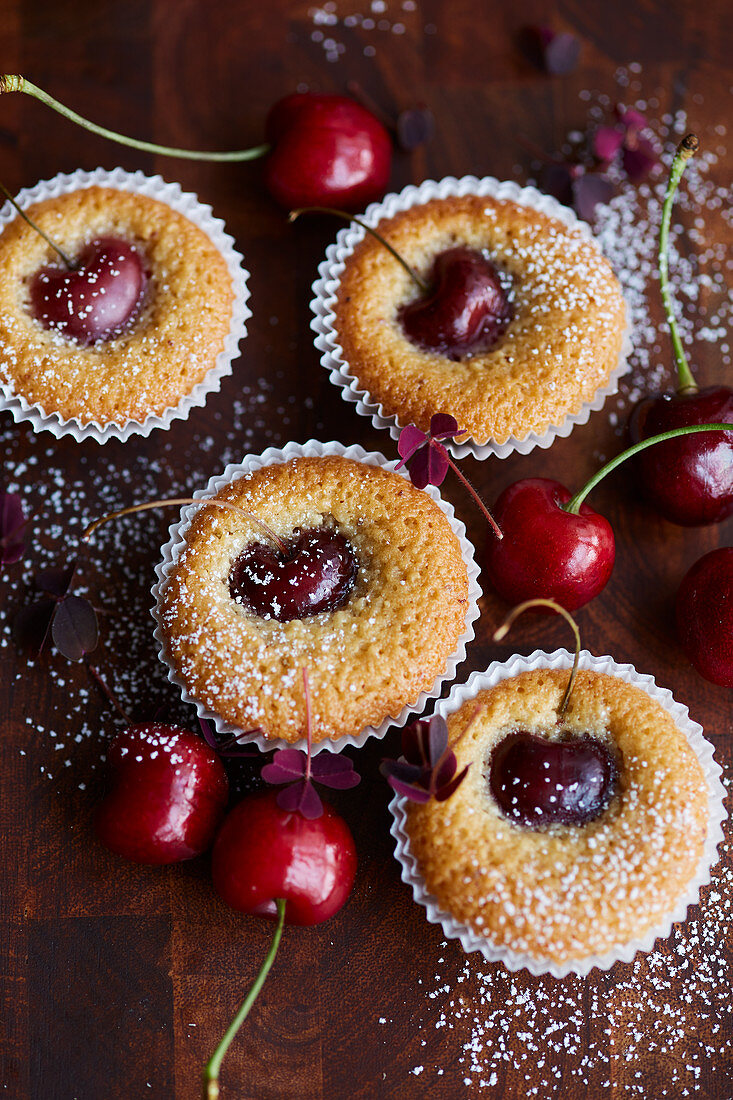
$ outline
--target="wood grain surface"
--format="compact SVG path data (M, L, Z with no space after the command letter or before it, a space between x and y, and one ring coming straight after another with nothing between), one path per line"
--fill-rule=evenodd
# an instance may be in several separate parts
M200 1072L254 975L269 943L270 927L229 911L211 892L206 858L170 869L146 869L121 862L96 845L89 822L100 791L104 746L121 723L86 671L53 653L30 663L11 640L9 624L26 597L34 569L63 560L87 519L137 499L196 489L228 461L292 439L334 438L395 454L394 443L346 406L322 370L309 327L310 286L335 226L319 220L291 226L263 190L259 165L226 167L165 160L117 148L68 124L26 97L0 98L0 179L15 191L61 171L102 166L157 172L201 196L228 225L251 272L253 318L234 371L207 405L167 432L102 447L34 434L0 413L0 444L6 484L22 491L33 521L27 561L4 569L2 580L0 844L4 868L0 944L2 997L0 1095L17 1100L196 1098ZM706 164L705 179L727 190L733 171L726 135L733 81L730 6L724 1L647 0L487 3L482 0L336 0L332 4L185 0L1 0L1 70L22 73L84 114L135 135L195 148L236 148L259 143L268 106L299 86L340 93L354 79L390 114L423 101L435 113L436 135L427 147L395 157L391 186L468 173L526 181L532 174L530 145L554 153L570 131L586 129L592 104L649 99L649 117L687 118L716 159ZM363 778L360 788L334 800L355 832L361 866L353 896L337 917L319 928L288 928L268 984L223 1065L222 1096L263 1100L485 1096L503 1098L733 1097L733 1033L730 998L732 860L727 849L699 908L651 955L583 979L533 978L469 956L428 922L399 877L378 761L400 741L395 734L352 755ZM690 669L675 643L671 601L684 570L707 550L731 543L732 525L683 531L654 516L636 497L631 476L620 472L597 489L592 503L614 523L619 553L611 584L579 617L584 645L651 674L691 709L728 769L731 765L731 693L706 683ZM159 513L130 521L92 550L84 580L103 612L105 640L94 660L133 717L194 721L156 659L149 609L155 562L172 515ZM621 445L620 428L641 370L639 363L617 397L548 451L481 463L467 459L462 467L488 501L519 476L553 476L574 488ZM501 647L489 640L504 608L485 583L482 618L459 678L511 654L570 644L563 623L538 618L521 623ZM581 36L583 53L576 73L553 80L537 70L517 47L520 28L540 20ZM696 211L688 205L676 217L687 256L731 243L728 221ZM728 334L691 343L700 381L731 380ZM489 535L460 485L449 478L445 487L480 554ZM672 362L664 340L650 354L654 369ZM705 283L695 307L700 318L715 288ZM232 772L238 790L251 784L251 775L242 767ZM653 291L651 318L662 319Z

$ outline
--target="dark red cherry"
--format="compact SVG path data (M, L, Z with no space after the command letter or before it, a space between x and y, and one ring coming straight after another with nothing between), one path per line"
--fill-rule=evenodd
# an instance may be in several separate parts
M310 206L337 206L353 211L361 210L369 202L382 196L388 184L391 168L392 144L387 130L369 111L348 97L304 93L290 95L277 102L270 111L266 123L266 137L273 147L268 157L265 172L266 186L277 202L288 209Z
M676 603L677 632L683 651L700 675L716 685L733 688L733 546L711 551L695 563L684 577L679 588Z
M512 317L512 308L497 269L481 252L459 245L436 255L429 281L431 294L411 302L400 311L400 320L406 336L419 347L457 360L467 355L485 352L493 346L506 329Z
M571 494L561 483L549 479L534 478L521 480L509 486L498 499L491 512L503 533L503 539L490 539L487 551L487 571L489 579L501 597L512 604L539 597L551 598L571 612L593 599L605 586L613 570L615 558L615 539L609 522L586 504L580 505L579 514L568 513L561 506L571 500Z
M95 831L103 846L130 860L148 864L168 864L201 855L211 844L228 802L228 782L221 760L202 738L182 728L158 723L149 723L130 727L114 737L108 753L112 787L98 809L95 820Z
M217 836L212 855L212 876L215 889L227 904L242 912L272 918L276 916L276 899L286 900L285 920L289 924L310 925L328 919L340 909L350 893L356 873L357 857L352 834L343 819L326 803L321 817L307 821L300 813L283 811L277 804L277 792L269 790L246 797L229 813Z
M522 730L507 736L493 750L490 766L490 788L505 816L523 825L537 827L558 824L581 826L599 816L612 797L618 771L614 757L602 742L589 736L555 741Z
M138 312L145 290L146 276L143 258L134 246L124 240L106 237L93 240L79 254L74 271L56 264L42 268L32 277L29 288L32 314L43 327L59 332L83 345L110 338L122 332Z
M663 442L639 454L635 460L643 493L654 508L669 521L686 527L720 522L733 513L733 389L720 385L689 393L670 393L645 399L634 409L629 426L633 442L674 428L707 423L731 423L731 432L698 433Z
M286 542L287 556L271 545L259 542L248 545L233 564L229 579L230 594L259 616L283 622L300 619L326 611L336 610L346 602L354 586L358 570L358 562L353 548L345 536L329 528L304 530Z

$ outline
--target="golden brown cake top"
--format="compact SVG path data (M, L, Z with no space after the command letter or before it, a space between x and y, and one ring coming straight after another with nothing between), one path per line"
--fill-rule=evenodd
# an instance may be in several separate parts
M57 253L19 216L0 233L0 379L30 403L66 419L122 424L129 419L141 421L177 405L215 364L230 326L233 297L232 281L224 258L203 230L163 202L135 192L92 186L35 203L26 213L73 259L88 242L101 237L118 237L134 245L142 255L150 274L142 307L125 332L113 338L84 347L36 321L30 312L29 281L39 269L58 262Z
M539 669L520 674L481 692L448 718L451 741L459 739L478 703L482 709L476 721L456 747L459 768L471 764L466 780L446 803L409 804L407 824L411 847L428 888L446 910L492 942L539 959L560 962L600 954L639 937L670 913L695 873L702 853L708 818L708 787L697 757L667 711L644 691L615 676L580 670L562 730L557 729L557 712L569 675L568 671ZM620 763L616 792L601 815L582 826L552 825L537 829L517 824L503 814L489 787L491 752L506 735L519 730L554 738L589 734L608 745Z
M619 283L597 245L580 226L571 227L528 206L488 197L470 196L431 200L380 222L377 229L422 277L428 279L436 255L459 244L482 251L507 278L515 317L491 350L453 361L438 353L422 350L407 339L399 320L399 310L420 294L407 273L378 241L368 234L347 258L334 304L336 336L349 372L389 416L396 416L401 424L414 423L425 431L434 412L451 413L477 444L544 433L550 425L559 424L568 413L577 413L607 381L618 364L627 317Z
M286 622L259 616L232 598L228 583L233 564L248 545L267 540L258 524L218 507L201 508L185 535L185 548L165 584L161 599L162 622L169 658L192 695L231 724L245 730L261 728L267 737L296 741L306 734L301 668L308 668L313 704L314 740L357 734L416 701L419 692L431 689L464 631L468 600L468 576L459 541L440 507L429 496L392 471L338 456L300 458L267 466L236 479L216 495L262 519L280 537L288 539L297 528L310 529L329 523L345 536L356 552L359 566L354 589L340 609Z

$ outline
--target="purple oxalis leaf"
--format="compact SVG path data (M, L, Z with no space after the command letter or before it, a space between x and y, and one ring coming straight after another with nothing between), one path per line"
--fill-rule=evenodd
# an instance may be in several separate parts
M429 483L435 486L440 486L446 477L449 467L449 460L444 448L441 443L431 441L429 445L424 452L427 456L427 461L428 479Z
M592 148L595 155L598 159L606 164L614 160L624 142L624 134L619 128L605 126L598 129L593 137Z
M446 750L448 743L448 731L447 724L444 718L439 715L434 715L429 721L427 730L428 736L428 762L433 769L437 766Z
M464 780L471 764L467 764L462 771L449 782L440 786L435 793L436 800L440 802L445 801L451 796Z
M24 530L27 522L24 512L20 495L0 489L0 563L5 564L14 564L22 558L26 549Z
M276 752L271 762L265 765L261 771L261 776L265 782L277 785L297 782L305 777L307 766L307 755L300 750L294 749L283 749Z
M446 439L451 438L463 433L458 427L458 423L452 415L445 413L436 413L431 417L430 426L430 436L434 439Z
M38 590L58 599L62 599L67 595L75 573L76 563L66 566L54 567L38 571L34 577L34 585Z
M427 442L428 437L414 425L407 425L400 433L398 441L398 452L405 463Z
M411 763L401 759L397 760L385 759L380 763L380 773L388 780L392 778L406 784L422 786L426 791L429 787L430 770L423 766Z
M436 765L433 771L432 784L433 790L437 792L450 782L455 774L457 767L457 762L454 752L448 752Z
M411 151L430 141L434 135L435 125L434 117L430 109L425 106L418 106L401 112L398 116L396 126L397 141L400 148L405 151Z
M388 776L387 779L390 786L397 794L419 803L424 803L429 801L431 797L430 791L420 786L416 786L409 783L405 783L399 779L393 776Z
M318 755L312 760L311 771L313 780L333 789L349 789L359 784L361 778L354 768L350 758L327 752Z
M659 164L659 159L657 151L651 143L645 139L638 139L633 147L625 144L622 155L624 170L632 183L638 183L644 180Z
M323 805L319 796L310 782L303 779L286 787L278 793L276 801L279 807L287 812L298 812L307 820L313 820L321 816L323 812Z
M547 72L552 75L567 75L574 71L578 64L581 46L580 40L574 35L566 32L562 32L553 35L544 50L544 66Z
M648 125L646 117L640 112L634 108L625 108L618 104L615 109L616 114L621 124L629 131L638 131L646 129Z
M609 181L599 175L587 174L582 176L574 182L573 187L574 204L577 212L584 221L592 221L595 215L596 208L599 203L607 203L614 194L614 187Z
M32 650L36 656L40 655L46 642L51 625L52 618L56 607L56 602L50 598L44 598L22 608L15 617L13 624L13 633L16 641L21 648Z
M98 626L96 612L89 601L81 597L69 595L57 603L53 616L51 631L54 644L59 651L70 660L78 662L95 649L98 641Z

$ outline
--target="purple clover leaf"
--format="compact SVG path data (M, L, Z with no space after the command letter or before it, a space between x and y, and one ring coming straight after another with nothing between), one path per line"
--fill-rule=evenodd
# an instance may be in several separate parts
M420 720L404 728L402 735L402 757L398 760L383 760L379 769L394 791L412 801L423 803L434 797L438 801L444 801L453 794L466 776L469 764L457 775L457 760L454 752L449 749L447 724L442 716L434 715L429 721Z
M351 761L346 757L330 753L323 753L309 760L309 754L297 749L283 749L276 752L271 762L263 767L261 774L264 781L273 785L283 785L284 789L276 796L279 807L288 812L299 812L308 820L322 816L323 805L313 785L315 782L333 789L350 789L361 781Z
M418 489L423 489L429 484L437 486L442 484L451 463L442 441L453 439L457 436L463 434L464 430L458 428L458 422L449 414L437 413L431 418L430 431L426 434L413 425L408 425L401 431L398 442L398 452L402 458L395 469L406 465L411 479Z
M557 32L545 25L532 25L522 29L521 38L525 53L536 66L551 75L568 75L576 69L579 60L581 44L576 36L567 32Z
M27 523L20 495L0 488L0 563L8 565L16 563L24 556L26 550L25 529Z

